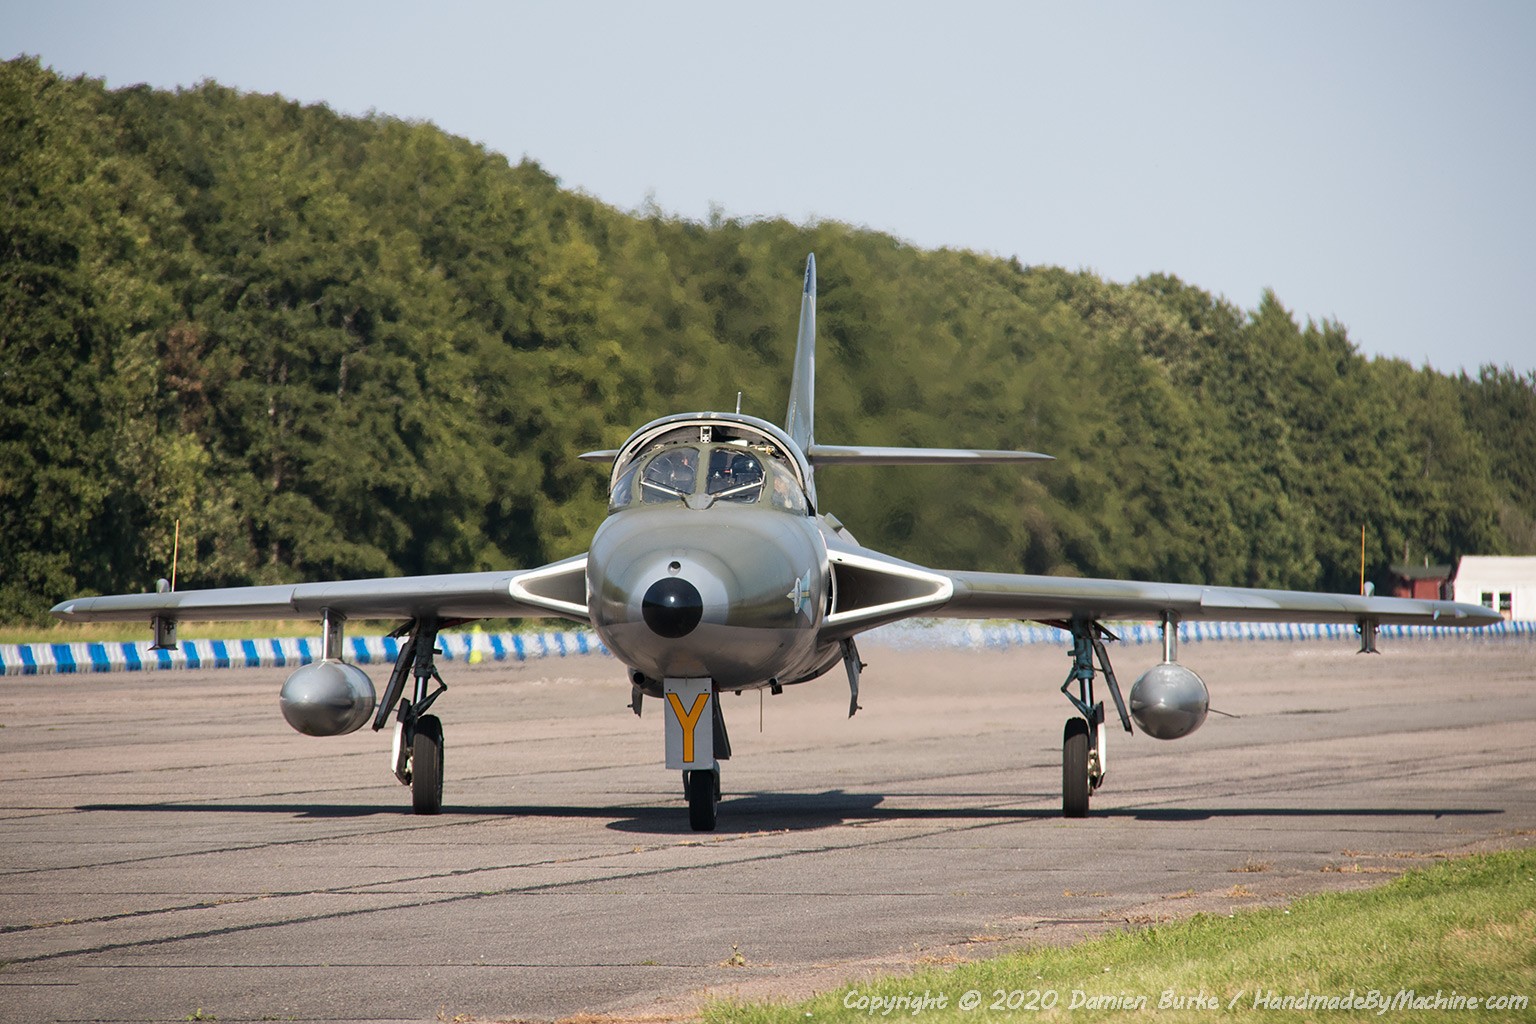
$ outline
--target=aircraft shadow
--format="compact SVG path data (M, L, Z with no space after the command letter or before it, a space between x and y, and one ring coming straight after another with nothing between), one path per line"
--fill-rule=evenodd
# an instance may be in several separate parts
M215 803L147 802L143 803L105 803L77 805L73 810L86 812L230 813L261 814L321 819L359 818L377 816L411 816L410 806L390 805L289 804L275 803L225 804ZM445 813L471 813L473 809L465 808L455 811L445 808Z
M1282 818L1386 818L1399 817L1434 818L1504 814L1503 808L1373 808L1351 807L1325 808L1116 808L1101 812L1090 811L1089 817L1123 817L1135 820L1176 822L1218 819L1275 817Z
M907 821L962 822L1061 821L1060 808L974 807L932 808L884 805L884 796L832 790L820 793L772 793L725 796L720 805L716 834L810 830L852 822ZM1154 822L1192 822L1226 819L1277 817L1289 819L1370 818L1433 818L1504 814L1502 808L1390 808L1366 807L1308 808L1128 808L1091 809L1087 819L1125 819ZM617 818L607 826L613 830L634 832L691 833L681 806L674 808L647 808L644 814Z
M763 793L727 794L720 804L716 834L812 830L858 821L983 821L1060 820L1059 808L888 806L884 795L830 790L817 793ZM1098 818L1170 823L1236 819L1431 818L1496 815L1505 813L1502 808L1386 807L1116 807L1090 810L1088 821ZM611 830L634 833L693 835L681 795L675 804L650 806L580 806L558 805L445 806L437 819L420 819L423 823L460 816L523 818L603 819ZM120 812L260 814L315 819L386 817L416 818L405 804L219 803L148 802L81 804L75 811Z

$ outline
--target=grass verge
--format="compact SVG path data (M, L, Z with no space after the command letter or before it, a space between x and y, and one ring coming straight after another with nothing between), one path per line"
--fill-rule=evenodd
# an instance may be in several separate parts
M1536 849L1461 858L1414 872L1374 890L1304 897L1287 908L1195 917L1182 922L1123 932L1066 948L1045 948L846 987L800 1004L711 1003L702 1014L708 1024L755 1024L904 1017L933 1021L979 1021L1023 1017L1042 1020L1120 1020L1152 1014L1167 1020L1305 1021L1328 1020L1536 1020ZM1393 1007L1399 991L1428 1002ZM1523 997L1494 1006L1482 1000ZM1356 1006L1336 1005L1353 997Z

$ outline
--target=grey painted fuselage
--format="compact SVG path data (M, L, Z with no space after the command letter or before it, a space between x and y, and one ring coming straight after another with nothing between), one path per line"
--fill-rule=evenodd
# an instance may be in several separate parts
M788 435L762 420L727 414L691 414L659 420L638 430L616 457L611 478L610 514L595 533L586 561L589 619L605 643L651 693L663 678L707 677L723 688L739 689L811 678L835 662L836 644L818 639L830 604L827 532L833 529L813 513L804 487L807 466Z

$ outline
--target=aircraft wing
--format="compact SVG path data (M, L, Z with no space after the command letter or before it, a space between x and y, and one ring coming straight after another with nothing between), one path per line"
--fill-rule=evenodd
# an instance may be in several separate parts
M1385 624L1479 627L1502 621L1497 612L1482 606L1447 601L1363 596L1328 593L1113 580L956 571L940 573L951 581L954 591L947 602L922 614L962 618L1005 618L1039 620L1069 620L1073 618L1155 620L1169 612L1183 621L1202 620L1275 622L1356 623L1362 620Z
M1074 619L1159 621L1166 613L1182 621L1206 620L1272 622L1359 623L1479 627L1502 621L1498 613L1482 606L1443 601L1360 596L1328 593L1099 579L929 569L834 537L827 540L835 607L823 623L818 637L824 642L841 640L876 626L914 616L1060 622Z
M427 615L440 619L561 617L587 623L585 554L536 569L274 585L77 598L55 605L52 614L68 621L147 621L154 617L192 621L317 617L327 610L353 618L414 618Z

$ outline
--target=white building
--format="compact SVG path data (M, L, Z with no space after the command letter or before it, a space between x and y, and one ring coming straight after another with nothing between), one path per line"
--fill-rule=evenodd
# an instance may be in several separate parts
M1499 610L1507 621L1536 621L1536 556L1511 557L1495 556L1464 556L1460 561L1452 584L1454 601L1481 605Z

